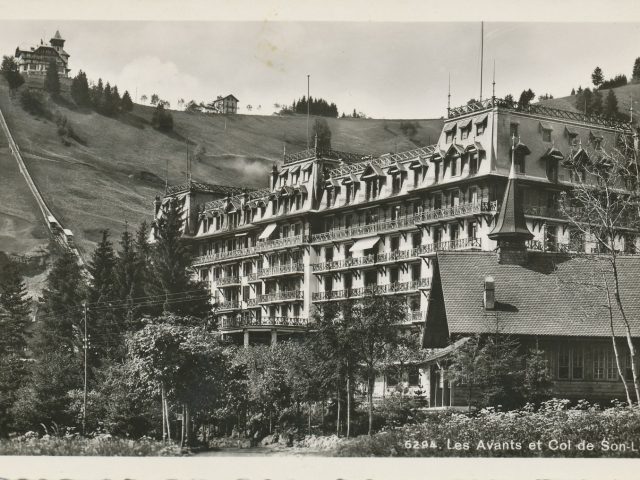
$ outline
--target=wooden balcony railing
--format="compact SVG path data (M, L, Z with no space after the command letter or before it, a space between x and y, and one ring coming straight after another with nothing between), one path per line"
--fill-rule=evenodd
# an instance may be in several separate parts
M233 310L240 309L240 302L238 301L223 301L225 302L220 302L217 306L217 307L216 311L221 312L219 311Z
M312 300L316 302L334 300L342 300L352 298L361 298L370 295L383 295L401 293L408 293L416 291L422 288L429 288L430 284L430 279L425 278L417 280L405 282L396 282L384 285L376 285L347 289L319 292L313 293Z
M258 303L262 304L265 303L269 303L285 301L299 301L304 299L304 290L291 290L289 291L283 291L265 294L259 295L258 298Z
M297 273L304 273L304 264L300 262L298 263L290 263L266 268L258 270L258 277L268 277L286 274Z
M454 240L423 245L409 249L364 256L360 257L351 257L346 259L317 263L311 265L313 273L318 273L343 269L363 267L376 264L397 261L404 261L417 258L422 255L434 254L438 251L459 250L476 248L481 249L481 238L474 237Z
M196 266L237 258L246 257L259 254L260 252L272 250L285 247L300 245L303 243L303 235L287 237L277 239L258 242L255 246L239 249L232 250L194 257L192 261L192 265Z
M217 279L217 285L220 286L225 286L236 285L241 283L241 280L239 276L228 276L224 277L221 277Z
M415 214L398 217L397 219L381 221L363 225L353 226L346 228L333 229L326 232L311 235L311 242L324 242L348 238L370 234L374 234L395 231L400 228L413 227L417 225L433 221L439 221L448 218L452 218L482 213L498 213L498 201L492 201L490 202L466 203L448 207L424 210Z
M305 328L308 326L309 322L308 318L302 317L286 317L279 316L275 317L270 317L252 318L240 317L223 319L220 326L221 331L247 327L257 326L274 327L300 327Z

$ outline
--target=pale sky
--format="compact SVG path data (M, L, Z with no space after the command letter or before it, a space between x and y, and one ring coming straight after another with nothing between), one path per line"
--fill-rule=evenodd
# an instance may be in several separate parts
M434 118L446 114L448 76L451 75L452 106L464 104L471 97L478 98L480 86L480 22L457 23L399 22L245 22L12 20L0 22L0 53L13 54L17 46L48 42L58 28L66 40L65 49L70 55L72 75L82 68L92 80L102 79L117 84L121 92L128 89L132 96L157 93L175 107L178 98L212 101L218 95L234 94L240 101L240 112L246 113L246 104L254 105L253 113L272 114L274 103L287 103L306 94L307 74L311 74L311 94L336 103L340 111L351 112L354 108L376 118ZM485 22L483 96L490 96L494 59L496 63L496 95L501 96L531 88L537 94L568 95L573 87L590 85L590 73L597 64L608 78L622 72L630 78L634 59L640 55L640 23L545 23Z

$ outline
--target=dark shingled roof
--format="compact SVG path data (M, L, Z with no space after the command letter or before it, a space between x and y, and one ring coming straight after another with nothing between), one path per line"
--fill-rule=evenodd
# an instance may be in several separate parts
M495 240L516 240L525 241L533 238L533 234L529 230L526 224L521 200L518 196L516 186L517 182L513 160L512 161L511 168L507 185L504 195L501 209L498 215L495 226L492 231L488 234L488 237Z
M624 335L622 319L613 297L613 279L610 265L605 258L591 255L575 258L566 255L537 252L529 254L528 262L525 266L498 264L494 252L438 252L436 270L442 290L442 297L436 291L435 298L443 298L446 319L435 319L436 324L445 321L450 336L496 331L496 324L502 333L524 335L585 336L610 337L610 325L602 271L606 272L607 281L611 290L616 335ZM640 256L619 256L618 264L622 300L634 337L640 335ZM486 276L492 276L495 280L495 292L496 306L495 310L485 310L483 304L483 283ZM427 314L427 329L431 320Z

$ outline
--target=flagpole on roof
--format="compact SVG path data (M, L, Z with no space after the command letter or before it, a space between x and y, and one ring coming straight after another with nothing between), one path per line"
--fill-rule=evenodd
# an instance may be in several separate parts
M482 92L483 72L483 58L484 48L483 44L484 34L484 23L482 20L481 25L481 54L480 75L480 90L479 101L482 102Z

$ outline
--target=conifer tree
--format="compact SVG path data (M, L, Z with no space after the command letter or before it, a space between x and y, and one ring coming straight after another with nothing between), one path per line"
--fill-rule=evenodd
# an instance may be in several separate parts
M55 60L51 60L48 65L45 78L44 85L45 90L55 97L60 96L60 83L58 73L58 69L57 64Z
M126 227L120 239L120 249L116 261L114 271L114 277L117 301L126 305L121 311L126 317L127 324L125 328L129 329L134 319L134 298L136 298L136 292L141 282L139 271L140 264L137 258L137 253L135 249L135 242L133 237Z
M101 111L103 107L104 97L104 88L103 83L101 78L99 78L97 83L94 87L93 85L91 93L92 103L94 108L97 112Z
M91 104L91 98L86 73L80 70L76 76L72 81L70 89L70 93L73 99L77 105L85 107L89 107Z
M640 57L639 57L635 59L632 74L632 80L636 82L640 80Z
M618 108L618 101L616 96L613 90L609 90L606 97L605 102L604 114L609 117L615 118L619 115Z
M600 67L596 67L593 72L591 77L593 85L597 88L598 86L602 84L604 80L604 76L601 68Z
M10 261L0 269L0 332L3 332L0 336L0 436L5 435L12 425L9 410L16 400L18 390L23 384L27 373L25 361L27 343L29 336L29 307L27 297L26 288L16 264Z
M116 261L113 245L109 238L109 230L102 230L102 238L92 255L89 265L89 269L92 279L88 292L88 299L90 303L102 302L115 299L114 269Z
M49 426L54 422L64 425L70 425L74 422L67 412L67 392L82 385L81 377L82 327L82 304L85 285L75 255L69 251L65 251L54 263L46 281L40 308L38 312L31 349L34 360L29 366L29 375L27 383L19 391L12 409L15 422L21 428L35 428L42 424Z
M11 90L13 90L17 88L24 83L24 79L19 72L19 68L16 62L14 57L3 56L2 62L0 68L0 73L4 76L8 83Z
M591 101L590 107L590 111L589 113L597 115L601 115L603 112L603 102L602 95L600 91L596 90L593 94Z
M152 272L151 276L153 295L164 295L165 301L161 310L182 315L190 315L203 318L209 313L208 298L208 292L200 282L194 281L192 275L190 249L182 233L184 222L182 218L182 209L177 199L172 199L165 205L162 217L157 221L156 242L152 251Z
M123 95L120 103L120 107L123 112L129 112L133 110L133 105L134 107L132 100L128 91L125 91Z

